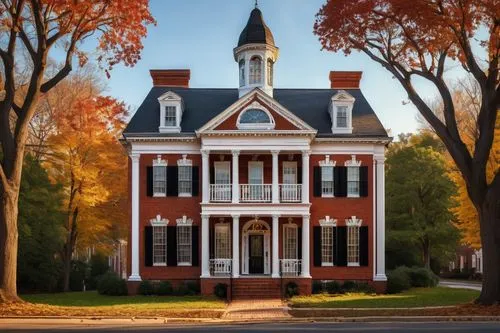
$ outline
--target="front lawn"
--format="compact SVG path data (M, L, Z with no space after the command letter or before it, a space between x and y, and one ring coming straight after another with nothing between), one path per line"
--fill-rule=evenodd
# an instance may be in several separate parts
M409 308L435 306L448 306L469 303L479 296L479 291L464 289L455 289L440 287L434 288L414 288L398 294L390 295L381 295L353 294L337 295L319 294L308 296L300 296L292 298L290 302L292 307L301 308Z

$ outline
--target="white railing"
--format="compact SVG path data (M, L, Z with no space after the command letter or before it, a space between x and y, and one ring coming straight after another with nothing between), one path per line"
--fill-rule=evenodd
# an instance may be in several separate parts
M232 185L230 184L210 184L210 201L226 202L230 202L232 198Z
M283 276L299 276L301 271L301 260L299 259L282 259L280 260L281 266L281 272Z
M232 259L210 259L210 272L214 275L232 274L231 273L232 269Z
M272 184L240 184L240 200L243 202L271 202L272 196L271 197L272 188Z
M300 184L280 184L280 201L283 202L300 202L302 199L302 185Z

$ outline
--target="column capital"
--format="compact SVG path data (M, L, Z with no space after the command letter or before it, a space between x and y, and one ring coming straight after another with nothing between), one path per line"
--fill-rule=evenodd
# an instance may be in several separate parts
M275 156L273 155L278 155L280 152L280 150L271 150L272 155Z
M231 217L234 219L232 220L236 219L239 219L240 218L240 214L231 214Z
M310 214L303 214L302 217L304 219L308 219L309 221L310 217Z
M129 153L130 159L131 157L132 162L138 162L140 158L141 154L139 153Z
M281 217L281 214L272 214L272 217L273 219Z
M307 149L305 149L300 152L302 152L302 156L305 157L309 157L311 154L311 150Z
M203 157L204 155L205 157L209 155L210 154L210 150L208 149L201 149L200 151Z
M240 154L240 150L236 149L232 149L234 150L231 150L232 155L234 156L238 156Z
M373 155L374 163L379 164L383 164L385 163L385 159L386 159L384 154L375 154Z
M202 213L200 214L202 219L206 219L210 218L210 214Z

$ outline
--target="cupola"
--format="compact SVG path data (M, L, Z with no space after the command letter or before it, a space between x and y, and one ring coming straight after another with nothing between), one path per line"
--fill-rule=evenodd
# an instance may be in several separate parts
M256 6L251 13L248 21L239 38L237 47L233 50L235 59L238 64L239 74L239 96L241 97L255 88L259 88L269 95L273 97L273 78L274 64L278 57L278 53L279 49L275 46L274 38L270 29L265 23L260 9Z

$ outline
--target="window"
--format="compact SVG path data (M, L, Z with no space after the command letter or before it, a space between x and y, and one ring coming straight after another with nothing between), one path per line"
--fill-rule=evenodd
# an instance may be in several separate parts
M284 259L298 259L297 238L297 228L295 224L284 224L283 227L284 236L283 237L284 241L283 244L284 246L283 251L283 255Z
M177 264L180 266L186 266L191 265L192 247L192 227L189 225L177 225L176 229L177 231Z
M239 83L240 87L241 87L245 85L245 62L243 59L239 61Z
M218 201L230 201L232 197L231 193L232 189L231 187L230 166L230 162L215 162L215 184L212 188L211 196L211 200Z
M359 197L360 189L359 175L360 177L359 171L359 167L347 167L347 193L348 197Z
M250 63L249 74L250 84L258 84L262 82L262 61L260 57L256 56L255 56L251 58Z
M271 123L271 121L268 115L265 111L258 109L249 109L242 114L239 120L240 125L241 124L246 124L250 123L255 124L255 123L264 124L262 123L267 124Z
M348 115L347 106L338 106L337 109L337 127L340 128L347 128L348 124Z
M153 196L157 197L158 196L166 196L166 171L167 167L164 165L153 165Z
M347 240L348 262L348 266L359 266L359 227L357 226L348 226L347 229L348 235Z
M322 197L333 197L334 195L334 177L333 173L334 167L332 166L323 166L322 168L321 166L322 179L321 177L322 183Z
M192 167L190 166L178 166L178 195L181 196L191 196L192 192Z
M153 266L166 266L166 250L167 252L166 243L166 236L167 226L153 226Z
M267 62L267 84L270 86L274 85L273 84L273 68L274 62L269 58Z
M230 231L229 224L221 224L215 226L215 259L231 259L231 253L230 248L231 250L230 239Z
M283 162L283 184L296 184L297 182L297 162Z
M322 226L321 229L321 238L322 236L321 242L322 260L322 266L333 266L333 230L334 230L333 226Z
M174 127L172 126L177 126L176 107L174 106L165 106L165 125L163 126L169 126Z

